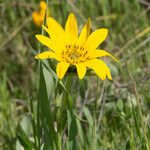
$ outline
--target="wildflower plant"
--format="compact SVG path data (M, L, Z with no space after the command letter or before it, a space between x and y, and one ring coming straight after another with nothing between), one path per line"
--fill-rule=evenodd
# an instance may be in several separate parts
M112 58L116 61L119 61L111 55L111 54L106 51L101 49L97 49L98 46L106 39L108 32L109 31L105 28L99 29L90 34L90 32L91 22L90 17L87 22L83 28L79 36L78 35L78 27L75 15L72 13L70 13L67 20L65 27L65 31L58 22L54 19L50 17L47 18L47 26L42 26L45 31L49 34L49 37L42 35L36 35L36 37L43 45L47 46L50 50L49 50L37 55L35 58L38 59L45 59L49 58L56 59L58 62L56 69L57 74L59 79L62 79L70 66L75 66L77 69L77 73L80 79L81 79L85 76L87 67L93 69L98 76L103 80L107 78L111 80L112 78L111 74L110 69L103 60L99 59L98 58L106 56L110 56Z
M2 17L1 22L1 30L0 41L1 41L0 52L0 149L33 150L103 150L107 149L118 150L122 149L141 150L150 150L150 91L150 75L150 63L149 59L150 53L149 49L150 45L150 21L148 13L148 5L135 0L129 1L123 1L97 0L85 1L69 0L65 1L61 0L31 0L13 1L5 0L0 2L0 13ZM91 23L90 18L79 32L75 15L72 12L64 25L66 15L72 8L81 19L81 23L86 16L92 16L96 19L91 21L98 27L100 23L103 27L107 26L111 27L111 39L107 39L107 49L102 46L108 34L108 30L105 28L90 32ZM113 49L116 57L123 57L120 64L115 63L113 66L105 61L105 56L109 56L108 59L112 58L117 61L109 52ZM37 39L48 48L43 48L40 43L36 45L31 34L39 32L42 24L44 24L40 35L36 35ZM36 5L40 10L33 13L33 22L40 28L33 27L29 14ZM111 73L115 76L114 82L100 81L107 78L111 79ZM38 74L35 68L35 60L33 54L37 55L38 63ZM57 20L47 16L50 9ZM85 75L92 76L95 71L96 76L84 79ZM64 28L57 22L58 20L62 21ZM48 8L49 3L52 9ZM38 55L35 53L38 48ZM79 80L78 77L84 80Z
M79 79L83 79L86 74L87 68L93 69L100 79L104 80L107 78L112 80L110 69L107 65L103 60L98 58L106 56L110 57L114 60L118 62L118 60L108 52L97 47L106 39L108 32L106 28L99 29L90 34L91 24L90 17L86 23L83 27L79 35L77 21L75 15L72 13L70 13L66 22L64 30L62 27L56 20L51 17L46 17L46 25L42 25L43 30L47 32L49 36L41 34L36 35L37 40L39 41L49 49L35 56L36 59L54 59L58 62L56 68L56 72L59 79L63 79L69 67L76 66L77 72ZM40 66L39 92L37 104L37 113L40 117L38 124L42 121L38 129L43 128L44 137L49 140L45 140L45 145L54 149L61 149L64 142L64 133L69 139L69 149L73 149L76 147L77 135L80 130L77 124L79 125L81 120L76 113L76 103L71 94L72 92L72 77L68 76L65 83L61 81L56 82L61 84L63 90L56 87L56 89L53 88L54 82L50 82L49 72L50 72L55 79L57 78L51 70L47 73L47 68L42 60ZM55 107L51 109L52 99L49 99L49 87L53 87L50 89L54 92L55 89L56 91ZM97 99L95 105L95 115L97 110ZM96 121L90 125L93 128L96 123ZM37 144L40 148L40 137ZM68 130L68 134L66 131L66 126ZM51 98L53 98L51 91ZM96 114L94 120L96 120ZM58 89L61 91L57 92ZM78 116L79 120L76 119ZM47 128L48 124L50 126ZM94 134L91 135L95 136Z
M39 11L37 13L36 11L32 13L32 16L34 24L38 27L39 27L43 24L46 13L47 5L45 1L40 1L39 7ZM49 14L48 12L47 14Z

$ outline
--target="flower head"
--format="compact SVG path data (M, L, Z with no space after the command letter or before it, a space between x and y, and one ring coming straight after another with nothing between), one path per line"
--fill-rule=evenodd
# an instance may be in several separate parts
M45 1L41 1L39 7L39 12L33 12L32 14L33 22L34 22L36 26L38 26L42 25L45 17L47 6L46 2Z
M98 59L99 57L108 56L112 57L115 61L117 61L112 55L104 50L98 49L96 48L106 39L108 32L109 31L105 28L99 29L90 34L91 21L89 19L83 28L78 38L78 28L76 18L74 14L70 12L70 16L69 14L65 27L65 31L57 21L50 17L47 20L47 28L46 26L42 26L49 35L51 37L47 37L42 35L36 35L36 38L44 45L51 49L49 50L37 55L35 58L38 59L54 58L55 59L59 62L56 68L56 73L57 71L58 78L62 79L67 71L69 67L73 65L76 66L78 75L81 80L84 76L85 76L87 67L93 69L98 76L103 80L107 78L112 79L109 67L107 66L103 60Z

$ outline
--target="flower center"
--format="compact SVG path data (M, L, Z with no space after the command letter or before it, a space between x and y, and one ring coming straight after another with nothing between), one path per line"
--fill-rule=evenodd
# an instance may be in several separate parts
M82 62L83 62L87 59L89 58L87 56L86 58L87 52L88 51L85 51L84 47L81 47L77 45L66 45L65 50L62 51L62 57L64 61L66 61L71 64L76 64Z

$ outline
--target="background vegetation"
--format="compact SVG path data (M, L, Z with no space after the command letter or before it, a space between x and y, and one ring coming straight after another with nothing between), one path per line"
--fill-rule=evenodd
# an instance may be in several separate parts
M32 21L32 12L38 9L39 0L0 0L0 149L4 150L15 149L20 150L24 147L26 149L51 149L94 150L131 150L150 150L150 58L150 2L147 0L70 0L47 0L49 7L51 16L59 21L63 26L70 11L74 12L77 17L80 30L89 16L93 22L92 30L103 27L109 28L109 35L106 42L101 45L102 48L107 50L121 60L119 65L110 60L105 59L111 68L113 77L113 81L102 81L96 76L87 76L83 80L79 80L75 73L64 78L63 81L58 81L55 72L56 62L51 60L38 63L34 58L35 54L41 50L46 50L46 48L38 43L34 35L41 32L41 28L36 27Z

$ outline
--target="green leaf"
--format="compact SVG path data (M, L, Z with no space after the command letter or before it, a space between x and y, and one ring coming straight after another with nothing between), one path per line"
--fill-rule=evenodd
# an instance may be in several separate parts
M47 91L48 91L46 86L47 78L45 78L44 73L44 67L41 63L40 66L40 76L39 85L38 102L37 110L38 112L38 123L37 121L38 127L38 137L39 149L40 147L41 136L43 137L44 145L44 149L50 149L48 148L54 149L55 146L57 146L57 140L56 133L54 127L54 122L52 112L50 108L50 100L49 102ZM42 128L42 132L41 130ZM43 132L43 136L42 134Z
M86 80L79 80L79 90L81 98L84 99L85 97L85 92L87 89Z
M78 129L77 131L77 126L75 117L73 113L73 110L67 110L67 114L68 126L69 142L70 149L75 150L77 149L76 137L77 135Z
M84 134L80 120L76 119L76 120L78 131L79 136L82 147L84 146Z
M88 108L86 107L84 107L83 110L85 116L88 121L89 125L92 126L93 125L93 121L92 116Z
M43 70L44 78L46 82L45 81L46 86L48 99L50 99L52 96L54 92L55 87L54 80L52 76L48 70L44 67L43 66ZM46 61L45 60L45 65L46 63L48 67L48 62Z
M19 123L18 125L18 139L22 146L26 149L32 149L33 148L33 144L30 140L29 137L24 131L21 125Z
M117 102L117 107L121 112L123 110L124 104L122 100L123 99L119 99Z

